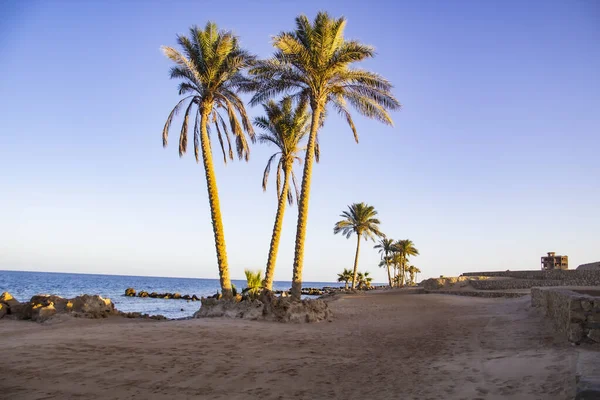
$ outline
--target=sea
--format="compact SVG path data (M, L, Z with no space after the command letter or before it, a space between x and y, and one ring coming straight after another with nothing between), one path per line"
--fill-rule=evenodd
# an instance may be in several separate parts
M213 279L155 277L108 275L42 272L8 271L0 270L0 293L8 292L16 299L23 302L38 294L51 294L63 297L70 298L84 294L97 295L111 299L118 310L126 312L139 312L154 315L159 314L172 319L189 317L200 308L200 302L195 302L183 300L128 297L124 295L126 289L131 287L138 291L144 290L148 292L190 294L198 297L214 295L220 288L219 279ZM328 282L304 282L302 287L310 287L321 288L326 286L333 287L343 286L344 284ZM273 290L289 290L292 282L276 281L273 286ZM245 280L231 280L240 292L246 285Z

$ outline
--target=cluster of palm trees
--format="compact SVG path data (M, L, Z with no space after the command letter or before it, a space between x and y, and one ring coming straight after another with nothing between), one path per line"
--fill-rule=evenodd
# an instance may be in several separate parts
M416 275L421 272L418 268L408 263L409 257L419 255L419 252L412 241L408 239L395 241L387 237L382 237L374 248L379 250L381 257L380 267L385 267L387 270L389 285L392 287L404 286L406 281L410 285L416 284ZM393 267L393 276L391 271Z
M170 78L179 80L178 93L183 97L170 112L163 130L163 146L166 146L172 121L179 112L183 110L183 121L179 137L179 153L181 157L188 149L188 135L192 139L197 163L202 160L206 179L222 294L227 298L232 296L232 291L217 183L214 169L212 147L216 138L225 162L234 159L234 148L238 158L249 161L250 142L258 141L273 144L279 149L269 160L263 176L263 187L265 189L271 166L276 162L278 205L265 273L264 288L271 290L286 202L299 201L291 296L300 300L313 161L319 158L318 134L326 118L328 109L332 109L344 117L358 142L358 135L349 107L353 108L362 115L392 126L392 120L388 112L401 107L391 92L392 84L378 74L352 66L358 62L374 57L374 49L357 41L344 39L345 18L331 18L326 12L319 12L312 23L305 15L297 16L295 30L281 33L273 38L274 54L269 59L260 59L241 47L238 37L231 32L220 30L210 21L204 28L192 27L187 35L176 36L181 50L163 45L163 53L175 63L170 72ZM266 115L251 121L247 113L246 106L239 96L241 92L251 93L250 106L262 104ZM292 166L295 161L304 162L302 179L299 192ZM264 131L257 138L252 124ZM304 150L304 159L299 155Z
M372 279L369 272L357 272L356 282L357 282L356 287L360 289L367 288L371 287ZM354 281L354 274L353 270L348 269L344 269L341 274L339 272L337 281L345 284L345 289L348 289L349 282Z
M379 227L380 221L377 217L378 213L373 206L362 202L349 205L347 210L340 215L343 219L337 222L334 227L334 234L342 233L347 239L356 233L357 241L353 272L345 269L342 274L338 274L338 282L348 282L341 278L350 272L353 290L360 281L358 267L361 238L374 240L379 237L379 243L373 247L379 250L381 257L380 266L387 267L388 278L390 287L403 286L407 281L411 285L415 285L416 274L421 272L418 268L408 265L409 257L420 255L418 251L410 239L395 241L384 234ZM392 266L394 270L393 278L391 270Z

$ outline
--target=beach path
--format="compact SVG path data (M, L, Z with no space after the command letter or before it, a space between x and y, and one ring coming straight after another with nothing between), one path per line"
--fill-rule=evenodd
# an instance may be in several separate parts
M112 318L106 320L64 319L42 324L0 320L0 399L129 399L133 397L148 399L420 399L571 399L574 392L575 349L551 330L550 323L529 306L529 297L514 299L492 299L430 294L408 294L395 290L345 296L329 303L335 315L333 322L300 325L220 319L153 321Z

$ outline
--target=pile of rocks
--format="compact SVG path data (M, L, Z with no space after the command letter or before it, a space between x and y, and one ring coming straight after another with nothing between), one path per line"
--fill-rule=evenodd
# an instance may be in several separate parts
M182 295L179 293L161 293L153 292L149 293L146 291L140 291L139 293L133 288L127 288L125 291L125 296L130 297L151 298L172 299L194 301L200 301L200 298L195 295Z
M18 301L8 292L4 292L0 297L0 318L4 317L23 320L44 321L52 317L57 314L69 314L77 317L94 318L105 318L109 316L118 314L111 300L103 298L97 295L83 295L70 299L66 299L58 296L50 295L39 295L33 296L29 302L22 303Z
M272 292L264 292L259 299L242 299L239 297L232 299L203 298L201 309L194 314L194 318L219 317L239 318L253 320L261 320L281 322L308 323L332 319L332 313L328 306L327 302L319 299L314 299L298 301L293 301L290 297L277 296Z

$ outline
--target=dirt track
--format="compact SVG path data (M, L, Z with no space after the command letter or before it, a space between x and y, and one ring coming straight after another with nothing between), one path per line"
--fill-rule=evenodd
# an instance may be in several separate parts
M225 320L154 321L69 319L42 324L0 320L0 398L13 399L89 399L172 398L244 399L570 399L574 392L574 350L561 338L554 336L547 322L529 307L529 297L518 299L491 299L436 295L417 295L390 291L345 297L330 303L335 315L335 322L298 325Z

